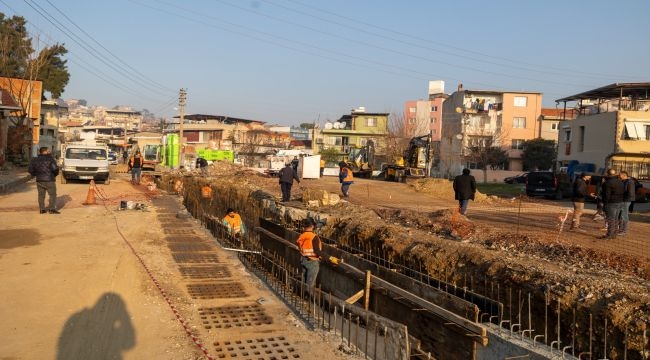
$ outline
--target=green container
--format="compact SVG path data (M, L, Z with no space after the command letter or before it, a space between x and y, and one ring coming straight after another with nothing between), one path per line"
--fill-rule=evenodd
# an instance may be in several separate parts
M231 150L221 150L203 149L199 149L197 152L199 157L203 158L209 161L227 161L234 162L234 152Z
M166 165L172 168L179 166L179 158L180 154L179 141L179 136L175 134L168 134L167 137L167 143L165 151L166 151Z

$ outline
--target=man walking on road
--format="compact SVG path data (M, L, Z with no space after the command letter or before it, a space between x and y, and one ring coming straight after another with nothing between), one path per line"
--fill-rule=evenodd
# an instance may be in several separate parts
M475 178L471 175L469 169L466 168L462 170L462 175L457 175L453 182L453 187L455 194L455 198L459 203L459 210L460 214L465 215L466 213L468 204L470 199L474 201L476 190L476 185Z
M61 214L56 208L56 177L60 171L55 159L51 155L51 151L46 147L41 147L39 150L39 155L31 161L28 170L29 173L36 178L38 193L38 201L40 213L43 214L48 212L52 214ZM47 192L49 199L49 206L45 208L45 196Z
M143 164L143 159L141 154L139 150L136 151L129 161L129 169L131 172L132 178L131 183L139 186L141 178L141 172Z
M582 231L582 228L580 226L580 219L583 213L586 199L588 195L589 197L587 183L591 180L591 176L583 173L575 179L573 186L573 199L572 197L574 208L572 222L570 230Z
M284 168L279 171L279 183L281 187L282 195L282 202L286 202L290 201L291 195L291 190L293 183L294 178L299 184L300 180L297 174L292 167L291 163L286 163Z

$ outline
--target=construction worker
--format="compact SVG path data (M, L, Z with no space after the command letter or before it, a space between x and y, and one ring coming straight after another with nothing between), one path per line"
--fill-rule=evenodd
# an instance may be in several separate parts
M294 170L290 163L286 163L284 168L281 169L278 174L279 178L279 184L281 188L282 196L282 202L286 202L290 201L291 195L291 188L295 179L299 185L300 179L297 174Z
M142 165L143 167L143 158L139 150L136 150L132 157L130 158L129 163L129 170L131 171L132 179L132 184L140 184Z
M320 177L322 177L324 173L324 169L326 164L326 162L322 157L320 160Z
M207 177L208 175L208 161L202 157L198 157L196 161L196 167L199 168L203 177Z
M296 241L302 256L301 261L303 279L308 289L315 288L316 280L319 270L319 262L322 255L322 244L320 239L314 231L315 227L315 221L309 218L304 220L302 225L303 231Z
M222 223L226 228L229 235L233 237L239 237L245 234L245 226L239 214L233 208L228 208L224 217Z
M354 179L352 171L349 167L346 162L342 161L338 163L340 168L339 176L339 180L341 184L341 191L344 198L349 198L349 189L350 185L354 183L353 180Z

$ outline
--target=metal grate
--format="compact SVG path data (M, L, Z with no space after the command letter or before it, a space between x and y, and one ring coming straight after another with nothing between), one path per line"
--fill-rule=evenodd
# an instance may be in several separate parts
M208 251L212 251L216 250L216 247L207 243L169 243L168 245L169 249L173 252L193 252Z
M192 279L223 278L231 277L231 274L227 267L222 265L197 265L193 266L180 266L179 269L183 277Z
M218 263L219 259L216 254L206 253L172 253L172 257L176 263Z
M183 243L181 242L192 243L200 243L205 241L205 239L197 235L180 235L176 236L166 236L166 240L171 243L176 242Z
M194 226L194 224L189 222L177 222L165 221L161 221L161 227L164 229L186 228L188 228Z
M224 359L229 358L233 358L245 360L269 360L292 359L300 358L300 356L295 348L280 335L279 337L261 338L241 340L217 342L213 343L215 347L217 358Z
M224 283L188 284L187 287L188 291L192 298L199 299L233 298L239 298L248 296L240 283L228 282Z
M231 306L199 308L199 314L203 324L206 329L210 329L215 328L219 329L223 328L226 329L236 327L259 326L273 323L272 318L267 315L262 307L256 303L252 305Z
M194 230L192 229L184 229L168 228L164 228L162 229L164 234L195 234Z

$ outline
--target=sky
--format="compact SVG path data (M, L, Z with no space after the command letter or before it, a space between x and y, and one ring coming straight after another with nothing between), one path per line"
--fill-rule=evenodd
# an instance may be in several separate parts
M647 26L650 1L506 0L485 1L387 0L108 0L0 0L0 11L7 16L19 15L25 18L36 49L62 43L70 52L65 56L71 78L61 98L86 100L88 105L127 106L168 118L179 114L179 89L187 89L185 114L212 114L263 121L269 124L294 125L335 120L361 105L369 112L387 112L401 118L405 101L427 99L429 80L444 80L446 93L453 93L461 83L466 90L524 91L543 93L543 107L556 107L554 100L617 82L650 82L650 49Z

